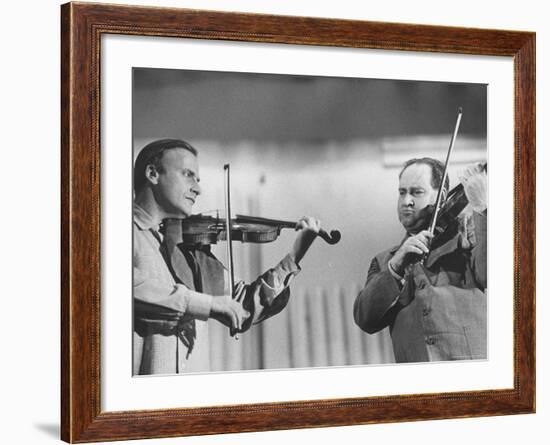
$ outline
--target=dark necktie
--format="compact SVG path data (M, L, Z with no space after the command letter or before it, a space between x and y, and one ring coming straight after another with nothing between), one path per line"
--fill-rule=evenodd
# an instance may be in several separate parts
M192 319L184 321L182 317L178 323L175 333L182 342L188 349L186 357L188 359L193 349L196 337L196 326L195 319ZM159 243L159 250L164 259L167 266L176 283L183 284L174 271L167 249L162 236L158 231L151 228L150 231ZM195 258L191 252L187 250L181 249L180 251L182 252L191 271L193 277L192 290L200 291L200 273Z

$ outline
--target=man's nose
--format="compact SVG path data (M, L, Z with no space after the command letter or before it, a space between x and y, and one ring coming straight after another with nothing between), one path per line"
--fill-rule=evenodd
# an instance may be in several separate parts
M191 189L197 196L201 194L202 190L200 184L197 182L195 182Z
M413 195L407 194L403 197L403 204L407 207L414 207L414 200L412 196Z

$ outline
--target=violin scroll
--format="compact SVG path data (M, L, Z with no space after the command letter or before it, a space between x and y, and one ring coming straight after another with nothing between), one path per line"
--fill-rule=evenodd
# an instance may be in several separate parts
M336 230L331 230L328 234L325 230L321 229L318 234L322 239L330 245L332 245L336 244L340 241L341 237L341 235L340 231Z

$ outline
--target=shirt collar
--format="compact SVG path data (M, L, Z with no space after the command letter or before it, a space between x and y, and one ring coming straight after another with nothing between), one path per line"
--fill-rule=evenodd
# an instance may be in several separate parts
M160 222L155 220L147 211L134 202L133 205L133 219L135 223L140 230L148 230L152 228L158 230Z

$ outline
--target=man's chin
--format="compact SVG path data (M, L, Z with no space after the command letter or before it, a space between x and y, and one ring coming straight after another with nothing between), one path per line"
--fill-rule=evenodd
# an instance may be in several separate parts
M191 210L189 210L179 209L175 210L168 215L168 218L181 219L183 219L191 215Z
M407 232L411 233L412 232L417 232L421 230L422 229L417 226L419 226L419 222L416 218L412 217L403 217L399 220Z

